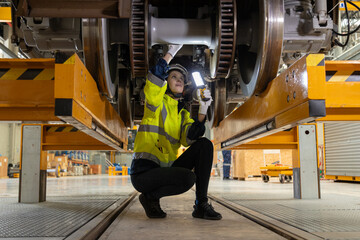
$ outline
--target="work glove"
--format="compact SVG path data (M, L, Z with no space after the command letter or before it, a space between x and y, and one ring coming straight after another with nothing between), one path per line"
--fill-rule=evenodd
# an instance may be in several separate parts
M201 114L206 115L208 107L210 106L213 99L212 99L210 91L207 89L203 90L203 94L202 91L202 89L197 89L197 96L199 103L199 114ZM209 99L206 101L202 100L204 99Z
M153 66L150 70L150 72L159 78L163 80L165 80L167 78L168 74L169 66L166 61L162 58L160 58L155 66Z
M177 52L182 48L183 44L176 45L174 44L170 44L172 45L168 45L168 50L167 54L168 53L174 58Z

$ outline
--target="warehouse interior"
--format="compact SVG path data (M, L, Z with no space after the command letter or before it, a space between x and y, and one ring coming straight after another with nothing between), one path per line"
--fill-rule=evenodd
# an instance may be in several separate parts
M360 239L360 137L360 1L318 0L194 0L190 1L140 0L0 0L0 239L22 240L71 239L265 239ZM160 203L167 216L163 219L148 218L139 200L140 193L133 187L131 179L134 144L147 105L144 90L149 70L167 53L169 44L184 45L171 62L183 65L190 73L199 72L212 96L212 102L207 111L204 137L212 141L214 149L208 195L211 205L223 215L221 221L211 221L192 217L196 189L195 185L184 194L161 198ZM192 118L196 117L201 105L194 97L197 90L195 79L191 79L181 97ZM178 150L178 158L188 148L181 146Z

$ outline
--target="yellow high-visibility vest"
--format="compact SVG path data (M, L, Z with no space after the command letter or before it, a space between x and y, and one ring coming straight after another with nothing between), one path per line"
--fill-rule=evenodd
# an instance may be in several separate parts
M190 127L194 120L190 118L190 114L186 109L182 109L178 114L178 101L165 94L167 87L167 82L162 80L151 73L149 73L146 82L145 89L144 87L145 98L144 115L140 125L135 139L134 148L134 154L133 159L147 159L153 161L163 167L169 167L177 158L178 149L182 145L186 147L193 143L196 140L191 140L187 138L187 134Z

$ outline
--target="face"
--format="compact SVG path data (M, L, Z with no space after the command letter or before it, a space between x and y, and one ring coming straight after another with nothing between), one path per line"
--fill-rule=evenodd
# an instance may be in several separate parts
M174 93L182 93L184 89L184 77L182 73L178 71L174 70L172 71L171 71L169 75L167 80L170 90Z

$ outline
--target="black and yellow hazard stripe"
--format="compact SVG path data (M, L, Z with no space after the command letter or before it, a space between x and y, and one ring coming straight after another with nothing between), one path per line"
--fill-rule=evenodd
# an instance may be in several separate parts
M325 58L324 54L311 54L306 57L306 63L308 67L314 67L321 66L325 66Z
M0 68L0 80L54 80L54 68L38 68L40 69L32 68L33 69L25 68Z
M340 70L338 71L326 71L326 81L329 82L360 82L360 71L348 70Z
M49 132L76 132L80 131L76 128L72 126L54 126L50 127L46 127L46 131Z

